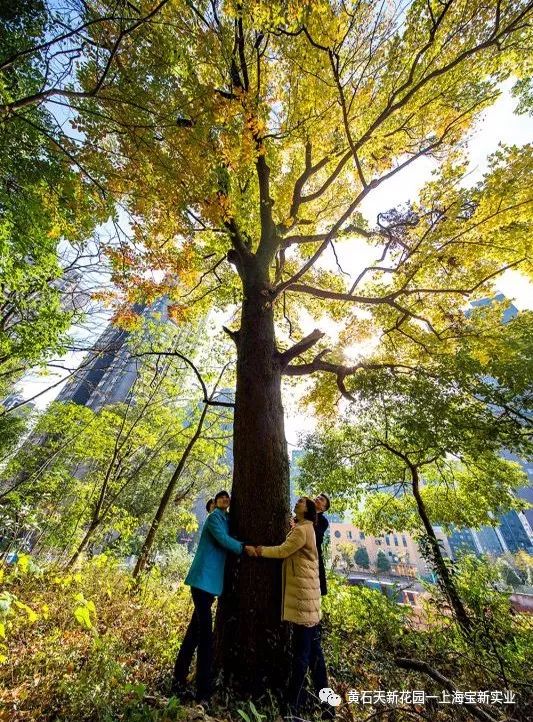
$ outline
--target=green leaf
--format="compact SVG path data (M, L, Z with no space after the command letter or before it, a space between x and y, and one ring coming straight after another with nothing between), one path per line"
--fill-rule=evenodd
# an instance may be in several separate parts
M255 719L259 721L266 718L266 715L260 714L251 700L249 704L251 710L255 717Z
M26 604L15 598L14 602L16 607L22 610L27 613L28 621L31 623L35 622L38 618L38 614L30 607Z
M79 624L88 629L92 629L93 625L90 618L89 610L84 606L79 606L74 610L74 615Z

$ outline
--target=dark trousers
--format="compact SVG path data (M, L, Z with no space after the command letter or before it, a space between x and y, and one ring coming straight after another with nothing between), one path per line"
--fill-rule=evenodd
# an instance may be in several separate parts
M188 672L191 664L195 649L197 649L196 697L199 700L209 699L211 695L212 677L211 671L212 663L212 653L213 641L211 608L215 597L211 594L195 587L191 587L191 592L194 605L194 612L178 653L174 669L174 684L181 686L185 685Z
M328 687L327 672L321 645L321 624L309 627L293 624L293 658L287 700L289 706L295 713L303 706L306 700L305 683L306 672L310 669L312 681L317 700L320 689Z

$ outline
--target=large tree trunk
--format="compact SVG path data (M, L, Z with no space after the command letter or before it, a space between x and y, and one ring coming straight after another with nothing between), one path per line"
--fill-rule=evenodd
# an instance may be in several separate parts
M256 545L273 545L283 542L288 530L289 512L289 465L284 429L284 416L281 398L281 366L275 343L273 310L270 301L268 279L263 277L245 284L240 330L235 337L238 352L234 426L234 468L230 522L232 535L243 542ZM219 602L216 626L217 658L223 667L225 683L231 685L236 692L258 695L269 689L279 689L287 677L287 660L288 624L281 624L281 562L264 559L237 558L228 553L224 592Z

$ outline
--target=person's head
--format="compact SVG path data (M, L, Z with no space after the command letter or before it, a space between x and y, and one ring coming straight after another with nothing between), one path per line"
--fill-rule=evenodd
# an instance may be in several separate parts
M206 506L206 511L209 513L213 511L215 507L215 499L213 498L211 498L207 501Z
M315 499L314 501L317 513L321 513L329 510L330 506L330 500L328 496L324 493L320 493Z
M308 497L302 497L295 503L294 511L299 522L300 521L306 519L316 523L316 509L314 501Z
M229 508L230 502L230 497L229 493L225 490L221 490L215 495L214 499L215 507L221 509L225 511Z

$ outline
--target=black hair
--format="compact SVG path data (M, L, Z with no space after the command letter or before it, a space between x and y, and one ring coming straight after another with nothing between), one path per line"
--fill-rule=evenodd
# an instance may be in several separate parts
M328 495L323 492L322 492L317 496L324 498L326 501L326 511L328 511L330 507L330 500Z
M206 503L206 511L210 513L210 509L211 505L215 503L215 499L214 498L210 498Z
M220 497L230 497L230 494L225 490L221 490L215 495L214 500L215 504Z
M314 501L308 497L302 497L306 502L306 509L304 513L304 519L311 520L315 526L317 520L317 516L316 507Z

